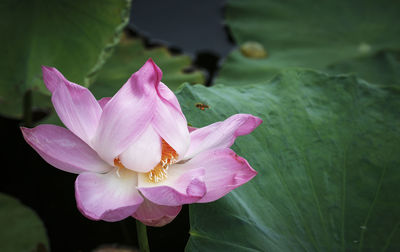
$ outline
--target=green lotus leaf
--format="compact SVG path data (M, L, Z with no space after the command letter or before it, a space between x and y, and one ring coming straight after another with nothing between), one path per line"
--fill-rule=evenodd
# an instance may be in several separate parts
M292 69L282 71L268 83L241 87L233 87L218 85L209 88L187 85L180 90L177 95L188 121L195 127L201 127L226 118L237 113L252 113L265 121L250 135L239 137L233 147L237 154L246 158L258 174L253 180L213 203L190 205L191 236L185 251L400 251L400 193L400 116L399 90L370 84L353 76L330 75L310 70ZM194 105L198 102L209 105L203 112Z
M40 219L34 211L20 203L17 199L2 193L0 193L0 250L3 252L34 251L45 251L49 244L45 228Z
M257 0L242 1L238 0L228 0L226 11L226 22L239 46L226 60L215 83L224 83L228 85L240 85L267 81L282 68L299 67L318 69L333 73L354 73L370 82L385 85L400 85L400 64L400 26L394 24L400 23L400 4L393 0L374 1L353 0L355 1L335 0L318 1L314 0L301 1Z
M93 74L101 67L108 55L112 46L118 42L120 32L128 20L129 1L125 0L110 1L106 0L90 0L86 1L74 0L62 0L58 1L48 0L17 1L11 0L5 0L0 3L0 15L3 19L0 23L0 32L2 36L0 43L0 52L2 56L0 63L0 114L11 117L18 118L22 117L22 98L27 90L47 93L42 80L41 65L46 65L56 67L73 82L88 85ZM39 107L43 100L35 100L34 102Z

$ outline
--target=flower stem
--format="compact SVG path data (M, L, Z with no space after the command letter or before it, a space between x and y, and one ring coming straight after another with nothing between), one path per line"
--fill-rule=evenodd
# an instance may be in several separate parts
M150 252L147 235L147 230L146 225L141 222L137 220L136 220L137 238L138 238L139 248L140 252Z

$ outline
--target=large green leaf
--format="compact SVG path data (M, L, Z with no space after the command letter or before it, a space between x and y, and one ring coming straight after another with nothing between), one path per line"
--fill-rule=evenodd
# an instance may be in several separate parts
M45 228L41 221L34 211L23 205L17 200L0 192L0 251L4 252L41 251L47 247L48 249L48 241Z
M120 44L116 47L113 55L104 66L95 81L91 87L92 92L99 98L104 97L108 97L114 95L134 72L135 72L151 57L159 66L163 72L163 81L171 89L175 89L184 82L195 83L204 83L204 75L199 71L185 73L184 71L191 66L191 60L189 56L183 55L177 55L173 56L166 48L162 47L151 49L146 49L143 43L140 39L130 39L126 37L122 39Z
M393 88L390 92L383 88L362 81L352 76L331 76L309 70L284 70L267 84L242 87L230 87L219 85L209 88L187 85L180 90L177 95L188 121L194 126L199 127L221 120L235 113L250 113L260 117L265 121L252 134L238 138L233 148L238 154L246 158L258 174L253 180L214 203L190 205L191 236L186 251L400 251L400 193L400 115L400 90ZM195 107L196 102L207 104L210 108L203 111Z
M227 59L220 72L220 76L216 83L224 83L232 85L239 85L245 82L265 81L280 69L287 67L301 67L314 68L336 72L345 71L354 73L371 82L382 84L400 84L400 53L400 25L394 25L400 22L400 4L394 0L375 1L371 0L329 0L323 1L313 0L299 1L291 0L287 1L275 0L229 0L227 5L226 20L234 38L241 48L234 51ZM249 41L254 41L263 46L267 54L267 58L251 58L251 54L246 53ZM381 76L386 76L383 81Z
M12 117L22 117L22 97L26 90L31 89L47 92L43 86L41 76L41 65L47 65L56 67L72 81L79 83L88 83L90 78L99 68L103 63L113 45L118 41L119 34L127 20L129 9L129 1L125 0L110 1L106 0L61 0L57 1L49 0L27 0L23 1L5 0L0 2L0 14L2 21L0 25L0 32L2 36L0 47L1 60L0 67L0 114Z

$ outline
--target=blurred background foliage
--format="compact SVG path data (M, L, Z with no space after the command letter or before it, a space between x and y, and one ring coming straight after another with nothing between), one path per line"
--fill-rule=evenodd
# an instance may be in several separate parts
M0 192L0 222L2 226L0 229L0 248L4 251L46 251L49 247L48 241L45 228L36 213L29 208L23 205L16 199Z
M394 0L372 1L317 0L297 1L260 0L194 1L134 1L131 6L127 0L102 1L53 1L47 0L19 1L5 0L0 3L1 23L0 107L2 127L1 135L9 149L3 156L5 172L1 179L0 190L19 198L37 212L44 222L44 227L35 213L9 196L3 195L0 200L0 249L4 251L89 251L102 244L113 243L134 247L136 243L134 225L128 220L118 223L93 222L82 217L75 208L73 196L73 175L62 173L44 163L23 141L17 127L22 118L27 123L60 123L52 110L49 94L42 83L40 65L56 66L69 80L88 87L98 99L104 96L112 96L150 56L163 70L163 82L176 92L188 121L196 128L221 120L235 113L253 113L265 121L252 135L239 138L233 148L240 155L244 156L259 173L255 179L216 202L190 205L190 237L185 251L400 251L400 245L400 171L400 108L399 104L400 64L400 3ZM186 206L176 221L162 228L150 228L150 246L153 251L183 250L188 238L188 214ZM209 106L202 111L196 107L198 102ZM179 85L185 83L204 85Z
M72 81L87 86L93 74L102 66L109 55L112 47L118 43L118 37L128 20L129 10L129 1L125 0L110 1L106 0L92 1L67 0L63 1L40 0L30 1L19 1L8 0L0 2L0 13L1 17L0 30L3 35L0 44L2 58L0 67L1 71L0 113L9 117L22 118L22 99L27 90L49 94L43 84L41 73L41 65L53 66L61 70Z
M242 85L248 83L265 82L281 69L292 67L298 67L318 69L330 73L352 73L370 82L383 85L399 85L399 66L400 53L399 49L400 33L400 27L396 24L399 20L400 6L397 1L387 0L377 2L372 0L332 1L319 1L311 0L303 1L253 0L247 1L231 0L227 3L225 19L234 39L240 47L230 54L224 64L216 82L232 85ZM249 42L257 43L261 47L257 50L265 50L265 56L256 60L252 57L244 53Z
M174 90L180 85L185 82L194 83L204 83L205 81L203 73L190 67L192 66L191 57L184 55L173 55L167 48L163 47L154 48L150 49L146 49L142 40L138 39L129 38L125 35L118 46L116 46L113 56L108 60L104 67L99 73L95 81L91 87L91 90L98 99L109 96L116 93L120 89L121 84L125 83L132 73L132 69L139 69L147 59L152 58L156 61L157 65L163 70L163 82L167 84L169 88Z

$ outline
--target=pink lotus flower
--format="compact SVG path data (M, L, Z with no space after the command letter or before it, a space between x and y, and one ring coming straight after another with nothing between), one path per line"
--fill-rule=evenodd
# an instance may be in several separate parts
M21 128L25 140L50 164L61 170L78 174L75 184L75 193L78 209L88 218L94 220L118 221L131 216L150 226L162 226L172 221L180 211L183 204L214 201L253 178L256 174L245 159L236 155L229 147L234 143L236 137L251 133L263 120L248 114L236 114L225 120L199 129L189 129L177 99L172 91L161 82L162 72L150 58L127 82L112 98L104 98L97 101L88 89L68 81L59 71L50 67L42 67L45 85L52 94L52 102L59 117L67 128L51 125L41 125L32 129Z

